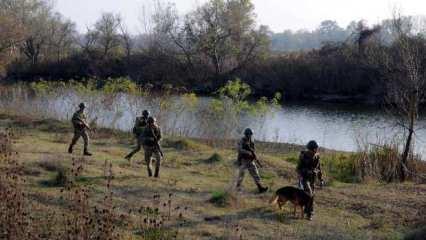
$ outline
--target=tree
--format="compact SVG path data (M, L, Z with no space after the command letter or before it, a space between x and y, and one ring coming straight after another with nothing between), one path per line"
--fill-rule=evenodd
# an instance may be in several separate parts
M406 18L402 17L398 14L395 14L392 24L395 41L387 52L379 58L386 60L384 62L385 76L387 80L387 94L386 99L391 111L398 119L397 124L403 128L405 133L405 141L401 157L400 170L400 180L405 182L409 155L413 150L413 138L415 133L420 104L425 101L426 65L426 61L425 57L426 51L425 43L426 39L423 36L414 34L407 24Z
M191 79L198 79L215 78L217 85L221 85L227 80L227 76L235 74L242 69L246 68L249 63L257 61L266 55L269 50L269 36L270 32L266 26L257 27L255 23L254 7L250 0L211 0L181 18L178 14L173 4L164 5L161 1L156 1L150 34L149 48L162 54L178 61Z
M359 21L357 25L352 34L354 37L353 41L355 42L358 47L358 52L363 55L366 46L370 41L372 39L376 36L381 32L382 27L381 25L377 25L373 27L368 27L364 21Z
M132 53L135 43L134 38L133 40L132 36L127 28L124 24L125 23L121 23L119 26L120 35L122 44L125 51L125 52L127 59L129 59Z
M269 47L268 29L264 26L256 28L255 24L254 5L248 0L211 0L188 15L186 20L185 35L197 46L197 51L201 53L201 57L207 65L212 67L216 81L222 76L234 72L245 67L249 61L253 61L257 59L267 52Z
M326 42L336 42L344 40L346 37L346 33L344 29L340 27L336 21L329 20L325 20L324 22L323 20L317 30L319 40L321 43Z
M68 57L72 51L72 47L75 42L76 31L75 24L68 20L64 20L60 14L56 13L51 17L46 27L50 37L48 39L48 46L46 50L49 57L56 60L58 63L62 59Z
M26 27L26 38L20 48L21 51L31 64L32 65L36 65L46 52L48 41L52 37L49 33L48 28L49 23L52 18L52 12L53 6L49 2L41 0L16 0L17 4L14 10L15 11L20 14L19 18Z
M96 22L94 27L94 31L97 36L97 40L96 42L99 47L102 54L103 58L107 58L112 54L113 50L115 50L120 46L121 40L119 32L122 21L120 16L112 13L103 13L100 19Z
M5 69L11 58L17 51L17 46L24 40L25 34L24 35L25 30L24 27L13 14L5 11L0 11L0 76L5 72Z
M75 32L75 25L70 21L64 20L60 14L53 12L53 7L49 1L41 0L2 0L0 4L3 13L8 11L9 15L8 18L13 19L18 29L25 28L24 37L18 46L21 54L33 65L36 65L42 58L49 61L54 58L58 60L67 55L74 40L73 36Z

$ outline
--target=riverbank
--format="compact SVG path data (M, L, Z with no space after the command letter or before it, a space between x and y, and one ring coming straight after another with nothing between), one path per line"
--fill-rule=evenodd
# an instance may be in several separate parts
M49 231L52 236L60 234L66 225L65 216L79 216L87 211L90 216L95 213L91 211L95 206L100 209L107 206L115 217L109 222L116 227L114 232L119 233L121 239L149 239L144 222L148 213L139 210L148 206L155 208L167 216L171 208L170 218L163 223L167 227L159 231L178 231L178 239L232 239L240 234L246 239L400 239L410 231L424 226L426 213L426 185L408 182L403 184L392 183L387 184L371 181L364 183L345 183L338 180L330 165L324 164L327 186L317 192L316 213L313 221L295 219L290 213L292 208L287 206L283 214L267 203L272 195L272 190L264 195L257 194L251 178L247 175L242 193L237 194L231 190L235 177L235 151L230 145L179 138L166 138L163 143L165 157L160 179L151 179L146 176L145 165L139 164L144 154L137 154L131 164L123 159L132 144L131 133L107 129L97 129L92 135L92 157L80 157L81 142L73 155L66 153L67 146L72 134L70 123L53 120L41 120L5 115L0 115L0 128L11 127L13 134L13 151L18 152L17 159L21 165L22 188L25 194L25 207L29 209L32 217L33 231ZM260 170L264 183L274 190L285 185L296 185L295 164L300 146L286 144L274 145L265 143L258 150L265 167ZM82 188L87 191L87 206L80 211L75 211L74 190ZM349 153L325 150L321 155L325 163L334 158L344 160L348 158ZM68 177L74 183L69 189L61 184L60 174ZM105 178L109 173L108 163L114 178ZM108 222L102 216L97 218L102 223ZM78 166L79 170L74 172L77 176L69 176ZM2 172L8 168L2 161ZM160 195L162 199L157 201L154 195ZM107 201L109 194L112 193L111 202Z

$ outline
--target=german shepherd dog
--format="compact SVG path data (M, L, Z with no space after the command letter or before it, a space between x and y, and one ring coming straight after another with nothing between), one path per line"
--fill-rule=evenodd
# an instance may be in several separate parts
M296 208L300 206L301 214L301 218L304 218L304 208L308 207L312 202L312 198L309 194L302 190L295 187L289 186L288 186L278 189L273 197L270 201L271 204L278 204L278 205L281 211L286 202L289 201L294 205L294 215L296 218Z

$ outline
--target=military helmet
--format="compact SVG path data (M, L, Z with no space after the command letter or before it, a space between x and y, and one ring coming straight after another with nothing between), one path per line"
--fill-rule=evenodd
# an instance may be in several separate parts
M83 102L78 105L80 109L81 108L85 108L86 106Z
M151 114L150 113L148 110L144 110L143 109L142 116L147 117Z
M311 141L310 140L306 146L307 149L312 150L317 149L319 147L316 141L312 140Z
M147 122L148 124L152 124L156 122L156 118L151 116L149 118L148 116Z
M252 129L248 128L247 127L244 131L244 135L249 136L253 135L253 133Z

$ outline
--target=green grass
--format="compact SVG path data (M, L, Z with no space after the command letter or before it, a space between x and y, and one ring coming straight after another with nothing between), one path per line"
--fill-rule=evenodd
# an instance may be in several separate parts
M228 239L232 232L232 226L240 226L244 239L402 239L405 234L425 224L426 209L424 199L426 188L424 184L405 183L401 184L385 184L377 182L359 183L352 173L351 153L338 152L326 150L321 155L327 186L317 191L314 221L295 219L292 215L292 205L288 204L282 212L268 203L274 191L280 187L290 185L295 186L297 182L295 167L301 147L293 145L259 143L258 154L265 166L259 170L265 184L272 188L267 194L257 194L253 180L247 172L241 192L234 192L236 168L233 164L237 156L235 149L214 147L196 139L166 138L163 144L165 156L162 166L160 180L147 177L145 164L138 164L143 158L143 151L135 155L130 165L123 157L131 150L132 134L106 129L97 130L92 139L91 149L94 157L81 157L82 143L77 144L74 155L66 153L68 143L71 139L71 124L54 121L43 121L0 115L0 127L12 126L17 134L14 147L19 154L19 159L23 166L23 172L25 179L24 187L28 195L28 207L37 206L33 212L36 217L34 221L42 223L47 213L68 213L67 204L61 191L61 177L57 174L64 169L65 175L69 176L73 158L81 162L83 168L80 175L74 179L75 184L88 188L91 205L101 205L106 192L105 161L112 163L113 178L111 185L115 210L131 219L140 219L136 210L143 206L153 206L153 195L161 195L161 203L167 202L168 196L172 192L172 209L188 207L183 217L184 221L172 221L168 229L172 232L177 231L180 239ZM142 239L143 235L135 223L131 226L117 225L118 231L122 233L123 239ZM52 228L61 228L61 220L50 223ZM58 131L63 132L62 141L58 141ZM153 230L153 240L160 233ZM206 218L218 219L207 222Z
M222 156L218 153L213 153L210 157L205 160L205 163L212 164L224 162L224 160Z
M215 206L225 208L223 207L228 207L232 206L233 202L237 201L235 195L228 191L219 190L221 191L216 191L212 192L211 197L209 200L209 202L215 205Z

